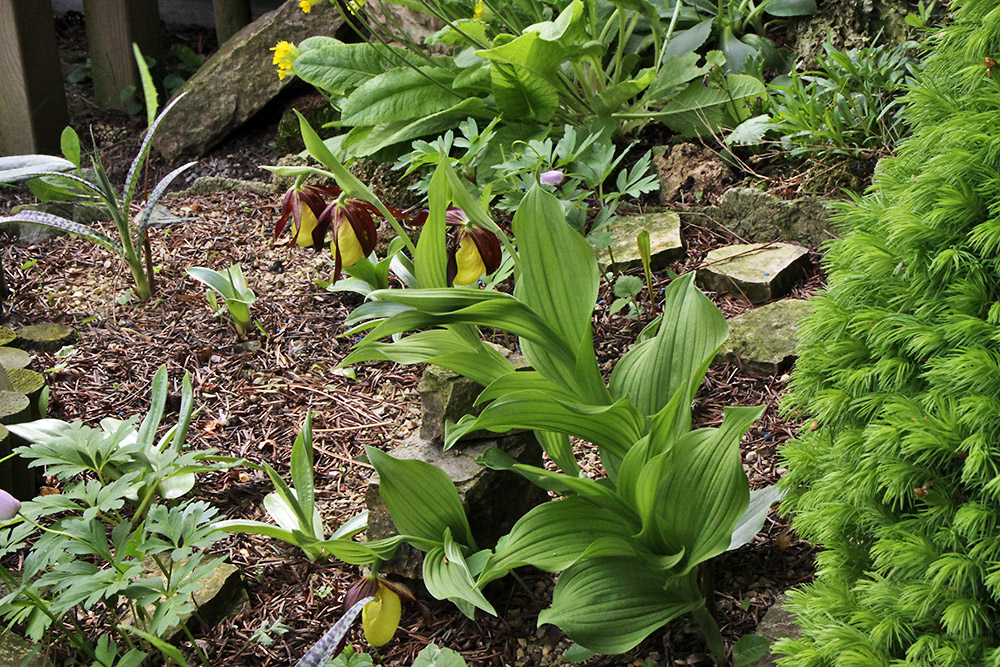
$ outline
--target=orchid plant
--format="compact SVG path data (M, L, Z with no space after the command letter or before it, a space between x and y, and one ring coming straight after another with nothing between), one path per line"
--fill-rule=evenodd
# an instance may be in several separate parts
M537 185L527 192L514 215L516 285L513 294L448 287L444 264L422 272L420 290L378 290L351 315L352 333L367 333L341 365L373 360L436 364L473 379L485 387L477 401L488 404L479 416L468 416L447 427L446 448L473 430L531 429L559 471L520 464L494 448L479 460L490 468L514 471L560 497L528 512L492 550L478 547L455 487L444 472L425 462L397 460L371 447L366 451L380 478L380 492L403 539L425 551L423 574L429 593L455 602L464 613L496 611L483 593L484 584L526 564L559 574L551 607L540 614L539 623L554 623L585 649L597 653L622 653L674 618L690 612L699 621L714 658L726 657L718 627L707 608L699 574L705 561L752 540L779 494L773 487L751 492L739 453L740 438L764 409L760 407L728 407L721 425L692 430L691 404L707 369L729 332L720 311L694 285L692 272L674 280L664 293L663 315L618 362L606 383L597 364L591 325L600 276L594 254L586 240L567 223L560 202ZM430 214L419 243L424 247L443 235L448 201L465 193L449 164L443 161L430 183ZM480 337L479 327L515 334L532 370L520 370ZM594 477L581 472L569 436L588 442L597 450L604 470ZM477 215L472 221L489 229L488 217Z

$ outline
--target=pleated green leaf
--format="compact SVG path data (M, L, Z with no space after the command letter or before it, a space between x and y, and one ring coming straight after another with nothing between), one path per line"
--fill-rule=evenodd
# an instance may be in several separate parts
M618 514L577 497L570 497L538 505L520 518L513 527L508 535L503 538L484 568L481 579L487 581L497 578L513 568L530 565L547 572L558 572L564 570L581 558L587 548L597 540L606 537L631 538L632 532Z
M422 572L425 584L429 593L438 599L448 599L456 602L463 601L492 615L496 615L495 609L477 588L461 550L448 533L444 538L443 545L430 550L425 554Z
M379 492L389 511L395 525L401 534L414 536L440 545L447 529L464 544L474 548L475 544L462 503L454 484L445 472L436 466L422 461L396 459L373 447L365 447L368 458L379 474Z
M725 409L723 424L719 428L699 429L681 439L672 450L672 461L659 483L653 510L665 552L674 552L682 548L686 551L686 567L690 569L705 560L721 553L729 547L734 528L749 504L749 484L738 453L741 436L763 412L764 407L733 407Z
M500 432L514 428L535 429L567 434L579 437L604 448L619 458L624 457L633 444L642 437L643 419L627 400L623 399L609 406L595 406L562 400L539 391L525 390L509 393L489 404L473 423L469 423L461 432L449 433L446 438L446 447L450 447L462 435L473 430L489 430Z
M651 633L671 620L700 606L703 602L696 588L676 579L669 579L638 559L599 558L580 561L568 569L558 578L551 607L539 615L538 624L551 623L556 625L578 644L594 652L605 654L622 653L634 647Z
M432 177L428 191L430 210L417 243L414 258L414 269L418 284L424 288L447 288L446 216L447 208L451 201L451 188L440 166L439 166ZM440 294L441 299L449 295Z
M664 316L654 338L640 343L622 357L613 370L610 382L611 391L615 397L630 396L636 407L645 415L652 415L662 409L679 389L687 388L686 408L690 406L707 366L728 336L728 326L721 312L694 284L694 271L671 282L664 294Z
M372 126L380 124L418 119L447 109L460 100L459 96L448 94L455 72L446 68L425 66L420 68L398 67L373 77L362 84L348 96L341 109L341 123L346 126Z

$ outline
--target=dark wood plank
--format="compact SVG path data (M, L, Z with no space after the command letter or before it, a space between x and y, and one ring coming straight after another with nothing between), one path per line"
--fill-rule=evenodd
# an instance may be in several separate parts
M33 153L59 153L59 140L62 130L69 123L51 6L49 0L2 0L0 4L0 92L0 156Z
M106 108L119 108L124 106L121 96L123 90L131 86L141 90L141 84L132 49L132 42L137 43L145 56L155 59L154 78L158 83L162 80L162 69L164 55L157 0L84 0L87 29L87 34L96 99L99 105Z
M240 30L251 22L251 5L250 0L213 0L213 4L217 37L220 46Z

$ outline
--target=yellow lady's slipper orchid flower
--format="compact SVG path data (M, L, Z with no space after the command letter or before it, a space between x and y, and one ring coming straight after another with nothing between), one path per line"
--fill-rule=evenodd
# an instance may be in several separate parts
M458 247L454 254L454 259L456 266L456 273L452 281L454 285L463 286L471 284L477 281L479 277L486 273L486 266L476 244L470 236L464 236L459 243Z
M399 595L380 583L374 600L365 605L362 612L362 619L363 629L366 640L372 647L377 648L383 646L391 640L397 630L401 616L401 601Z
M324 240L323 236L316 238L318 219L327 204L327 200L340 195L340 189L335 187L308 185L290 188L283 197L281 215L275 226L275 240L281 234L290 220L293 236L292 244L297 244L304 247L322 247Z

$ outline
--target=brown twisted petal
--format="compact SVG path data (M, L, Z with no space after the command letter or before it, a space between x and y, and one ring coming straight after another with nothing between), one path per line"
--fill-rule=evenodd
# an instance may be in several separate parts
M339 196L341 189L336 186L322 186L308 185L297 190L291 187L284 195L282 201L281 216L274 227L275 241L284 230L289 220L292 220L292 245L298 235L303 203L307 205L318 219L325 207L327 199Z

